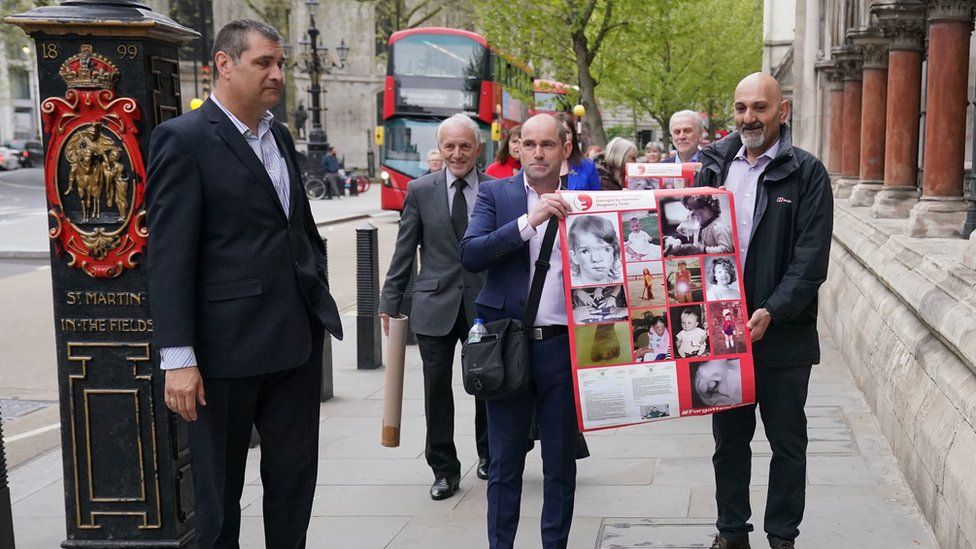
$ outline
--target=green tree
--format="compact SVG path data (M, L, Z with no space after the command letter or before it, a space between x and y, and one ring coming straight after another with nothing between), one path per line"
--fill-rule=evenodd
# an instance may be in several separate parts
M600 113L597 91L602 79L612 77L604 69L612 64L608 58L616 53L614 45L627 37L632 15L639 15L644 2L639 0L513 0L502 2L495 0L475 0L475 9L482 29L489 41L514 57L528 61L535 70L549 74L558 80L579 85L581 102L587 111L584 121L587 125L592 143L604 147L607 140Z
M761 69L762 4L757 0L657 0L645 2L641 17L634 22L633 29L641 39L621 42L611 71L624 76L607 80L604 92L611 103L630 107L653 118L665 129L664 138L669 143L668 122L672 114L678 110L689 109L707 112L709 131L726 126L731 118L731 100L735 85L743 76Z

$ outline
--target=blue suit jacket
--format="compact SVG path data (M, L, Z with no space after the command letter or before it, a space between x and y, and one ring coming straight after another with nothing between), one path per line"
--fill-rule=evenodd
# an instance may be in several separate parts
M480 184L478 197L466 232L460 243L460 256L463 267L470 272L487 271L485 285L476 300L479 317L488 322L504 318L524 319L529 280L529 246L520 236L517 219L527 212L526 194L522 170L511 177L498 180L485 181Z

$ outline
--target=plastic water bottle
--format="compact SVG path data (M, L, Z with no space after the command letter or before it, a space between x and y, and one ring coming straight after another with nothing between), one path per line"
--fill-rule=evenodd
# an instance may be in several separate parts
M476 318L473 325L469 331L467 343L477 343L481 341L482 337L488 333L483 320L484 319Z

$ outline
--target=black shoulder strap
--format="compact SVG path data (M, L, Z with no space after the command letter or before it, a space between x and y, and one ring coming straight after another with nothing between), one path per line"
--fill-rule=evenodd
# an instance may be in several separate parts
M547 228L539 255L535 263L535 271L531 284L526 307L525 318L523 325L524 329L529 329L533 327L540 302L542 289L544 285L547 272L550 267L550 259L553 246L558 227L558 219L551 217L548 223Z

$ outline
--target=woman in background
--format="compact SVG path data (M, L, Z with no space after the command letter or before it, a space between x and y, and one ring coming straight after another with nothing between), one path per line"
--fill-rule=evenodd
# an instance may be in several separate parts
M637 147L633 142L616 136L607 145L606 151L602 158L598 158L596 162L603 190L622 190L627 189L626 178L626 164L636 162L637 156Z
M520 159L520 146L521 127L517 125L509 130L507 136L500 141L500 145L494 161L484 170L487 175L497 179L507 178L512 176L521 169Z
M570 114L561 112L553 116L563 124L567 136L572 140L572 149L569 158L563 161L560 173L563 187L569 190L600 190L600 180L593 160L583 156L580 146L579 136L576 130L576 126Z

